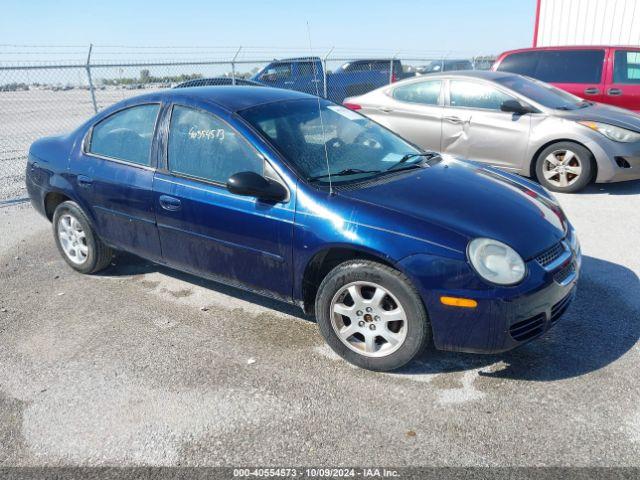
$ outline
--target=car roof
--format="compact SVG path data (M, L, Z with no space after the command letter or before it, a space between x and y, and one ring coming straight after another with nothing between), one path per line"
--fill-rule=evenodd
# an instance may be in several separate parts
M203 86L169 89L132 98L130 103L138 103L162 100L169 96L174 100L189 99L212 103L228 111L234 112L263 104L284 101L317 98L311 95L290 90L268 87L257 88L254 86L226 85L224 86Z
M515 53L519 53L541 51L583 50L599 50L612 48L615 49L638 49L638 45L568 45L566 46L552 46L530 47L505 51L498 57L501 57Z
M481 70L461 70L457 71L442 72L416 77L412 77L411 80L428 77L432 78L439 77L459 77L474 78L492 81L499 79L516 75L512 72Z

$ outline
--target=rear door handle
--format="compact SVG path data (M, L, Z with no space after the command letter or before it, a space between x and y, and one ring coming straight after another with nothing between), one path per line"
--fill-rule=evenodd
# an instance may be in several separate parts
M622 90L617 88L610 88L609 90L608 88L607 94L611 96L619 96L623 94Z
M459 117L455 116L446 116L442 118L451 123L458 124L463 123L461 119Z
M383 112L388 113L393 111L393 109L389 107L387 107L381 106L383 107L378 107L378 111L379 110Z
M596 95L600 93L600 89L599 88L591 87L592 88L587 88L584 90L584 94L589 95Z
M180 200L174 197L169 196L165 195L161 195L159 198L159 202L162 208L169 211L175 211L180 210L181 206Z
M77 178L77 182L80 187L87 188L91 187L93 183L92 179L88 177L83 175L79 175Z

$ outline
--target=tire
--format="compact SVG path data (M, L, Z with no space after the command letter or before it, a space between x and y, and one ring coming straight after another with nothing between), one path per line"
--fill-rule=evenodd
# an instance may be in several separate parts
M332 269L321 282L315 299L315 311L320 330L327 343L336 353L349 362L362 368L377 371L391 371L406 365L420 354L431 338L431 331L426 310L419 295L406 276L391 267L367 260L352 260L341 264ZM360 297L355 302L351 292ZM338 332L343 332L344 341Z
M596 164L592 153L584 147L574 142L557 142L547 147L537 156L535 166L536 176L540 184L549 190L561 193L574 193L586 187L593 180L596 169ZM574 175L576 171L580 171L578 175ZM554 166L553 161L559 162Z
M88 274L95 273L107 267L113 256L113 250L104 244L94 231L87 217L80 207L74 201L65 201L56 207L52 221L54 237L58 250L68 265L78 272Z

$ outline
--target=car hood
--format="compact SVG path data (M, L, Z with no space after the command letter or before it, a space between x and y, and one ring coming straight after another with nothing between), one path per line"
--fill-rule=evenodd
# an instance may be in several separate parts
M640 116L632 111L607 105L596 103L589 107L568 111L554 111L554 114L563 118L576 121L592 121L605 123L639 132L640 132Z
M389 213L399 215L408 222L407 229L411 228L411 222L426 222L453 231L470 239L480 237L492 238L511 245L526 261L557 243L564 237L568 227L566 218L560 207L543 188L519 177L473 162L462 161L448 157L434 165L410 171L395 178L374 182L371 186L343 191L342 195L385 209L387 212L380 212L380 217L385 218Z

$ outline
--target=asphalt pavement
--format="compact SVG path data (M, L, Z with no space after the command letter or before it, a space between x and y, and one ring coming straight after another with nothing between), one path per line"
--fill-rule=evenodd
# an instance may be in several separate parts
M82 465L281 466L393 465L400 466L640 466L640 182L623 184L591 187L583 194L559 196L580 237L585 258L577 298L561 321L542 338L507 354L486 356L429 351L405 370L390 374L367 372L344 363L325 346L315 323L296 308L155 265L129 255L122 255L101 275L84 276L69 269L54 246L50 224L26 204L0 208L0 466Z

